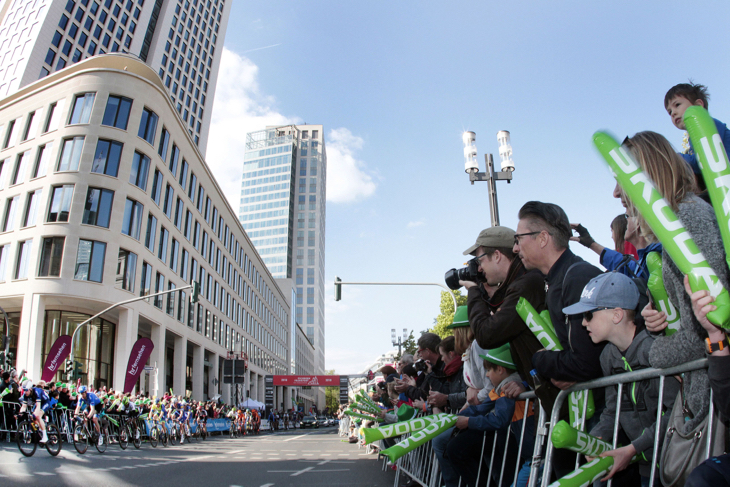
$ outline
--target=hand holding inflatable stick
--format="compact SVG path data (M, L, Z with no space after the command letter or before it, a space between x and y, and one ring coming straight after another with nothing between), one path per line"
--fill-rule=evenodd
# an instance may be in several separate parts
M444 414L434 421L425 428L417 432L408 438L389 448L381 451L381 454L387 457L393 464L402 456L436 437L444 431L456 424L458 416L449 414Z
M548 315L538 314L532 305L525 298L520 297L516 306L516 310L520 316L544 347L548 350L564 350L558 339ZM585 405L586 415L586 419L590 419L593 415L595 411L593 396L591 391L576 391L569 394L569 412L571 425L578 428L583 423L582 419L585 400L589 402Z
M647 267L650 274L647 283L647 287L654 302L654 309L666 313L666 320L668 324L665 330L665 334L669 336L678 330L680 322L680 317L678 312L669 299L664 284L662 271L663 265L661 254L657 252L649 252L646 258Z
M602 132L596 132L593 137L594 144L613 172L619 184L651 228L680 271L688 276L692 290L708 290L715 299L717 309L707 314L710 322L726 329L730 327L730 296L686 229L675 213L628 151L622 147L609 134Z
M611 444L573 428L564 421L560 421L553 429L551 436L551 440L555 448L564 448L588 456L596 458L553 483L550 487L576 487L590 484L600 478L610 470L614 463L614 458L609 456L603 457L597 457L605 452L613 449ZM635 455L630 462L638 461L639 457Z
M410 420L373 428L365 429L364 432L365 443L368 444L374 441L401 435L408 433L413 433L421 430L430 424L442 418L444 414L426 416Z

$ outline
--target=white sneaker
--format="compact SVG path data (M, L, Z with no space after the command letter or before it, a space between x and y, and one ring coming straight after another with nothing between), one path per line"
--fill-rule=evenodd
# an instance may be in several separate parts
M48 439L47 434L45 430L43 430L42 433L42 437L39 442L39 443L44 444L48 442Z
M140 434L138 429L135 433L135 438L138 439L140 438Z
M103 445L103 441L104 441L103 435L101 435L99 436L98 445L101 446Z

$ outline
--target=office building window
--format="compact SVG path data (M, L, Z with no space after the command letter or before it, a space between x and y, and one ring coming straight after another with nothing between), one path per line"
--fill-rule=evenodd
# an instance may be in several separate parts
M140 285L140 296L148 295L151 293L152 277L152 266L146 262L143 261L141 278Z
M149 143L154 145L154 141L158 117L156 113L145 107L143 110L139 128L138 135Z
M168 244L169 234L168 230L163 227L161 227L159 243L158 248L158 258L164 262L166 262L167 258Z
M163 292L164 288L164 284L165 278L161 273L157 272L156 275L155 293ZM162 305L163 301L162 296L155 296L154 300L154 304L157 308L162 309Z
M146 191L146 187L150 164L150 158L143 154L135 151L132 164L129 182L140 188L144 191Z
M125 210L122 225L122 233L138 240L140 236L143 211L143 205L137 201L127 198L125 205Z
M172 150L169 165L170 170L175 178L177 177L177 171L180 153L178 147L173 143Z
M43 132L45 133L56 130L60 123L62 113L65 100L59 100L58 102L52 103L49 107L48 114L46 119L46 123Z
M169 266L173 272L177 272L178 263L179 255L179 242L174 238L172 239L171 248Z
M172 219L173 204L174 198L174 192L171 186L168 183L166 186L165 201L164 199L163 211L168 218Z
M103 278L103 271L106 247L106 243L102 242L81 239L79 244L74 275L74 279L81 280L92 281L101 283Z
M97 144L96 151L92 165L91 172L105 174L113 177L117 177L123 144L119 142L109 140L99 139Z
M169 146L170 135L166 128L163 125L160 142L158 149L158 153L163 161L167 160L168 144Z
M46 175L53 146L53 142L48 142L48 143L39 147L34 167L32 173L32 178L42 177Z
M166 313L171 316L174 316L175 308L175 297L176 293L172 292L166 295L167 306L166 307ZM175 283L168 282L168 290L172 290L176 289Z
M58 166L58 171L77 171L78 169L84 142L84 136L78 136L68 139L64 139L62 152Z
M5 232L13 230L15 226L15 222L17 209L19 202L19 196L15 196L6 200L6 205L4 214L2 231Z
M42 191L41 189L36 190L36 191L28 193L24 215L22 225L22 227L27 227L34 226L36 222L36 218L38 206L41 197Z
M72 200L74 185L64 185L62 186L56 186L52 188L51 201L47 218L47 222L67 222L69 217L70 208Z
M113 202L114 192L109 190L90 187L87 193L84 212L82 219L82 223L92 225L109 228L110 218Z
M153 184L152 191L151 195L154 202L159 206L160 202L160 199L162 192L163 177L161 173L158 169L155 169L153 180Z
M18 251L16 260L16 264L14 276L15 279L26 279L28 275L29 262L32 245L32 239L24 241L18 242Z
M183 160L181 170L179 178L179 182L184 191L186 187L189 168L188 162L184 159Z
M120 248L119 252L116 275L116 285L117 287L134 293L134 287L136 276L137 255L134 253L124 249Z
M65 237L48 237L43 239L41 251L40 265L38 273L39 277L60 277L61 267Z
M93 104L95 97L95 93L87 93L76 95L68 124L85 124L89 123Z
M110 126L125 130L127 129L129 116L132 104L132 100L125 97L110 95L108 99L102 122L102 125Z
M148 216L146 233L145 240L145 247L154 253L154 244L156 240L157 219L150 213Z

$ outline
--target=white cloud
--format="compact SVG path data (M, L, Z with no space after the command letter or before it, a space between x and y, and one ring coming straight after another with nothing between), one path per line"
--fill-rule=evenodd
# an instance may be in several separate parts
M362 138L352 134L347 128L338 128L330 130L326 143L327 159L327 201L334 203L349 203L361 200L374 194L376 185L364 162L356 159L354 154L362 148L364 142Z
M224 48L222 55L212 115L212 120L207 148L206 159L224 193L228 199L234 211L238 212L240 204L240 189L246 134L251 131L262 130L268 125L283 125L303 122L299 117L285 115L277 111L275 98L262 93L258 84L258 67L246 57Z
M421 218L423 219L421 219L417 221L412 221L407 224L407 228L415 228L421 226L425 224L425 219Z

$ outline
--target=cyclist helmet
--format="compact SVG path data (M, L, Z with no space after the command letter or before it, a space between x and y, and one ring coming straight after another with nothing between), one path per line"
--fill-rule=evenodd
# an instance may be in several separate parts
M83 385L78 388L78 392L79 394L83 394L87 392L87 386Z
M27 380L22 383L21 388L23 392L24 393L30 390L33 386L33 384L31 380Z

